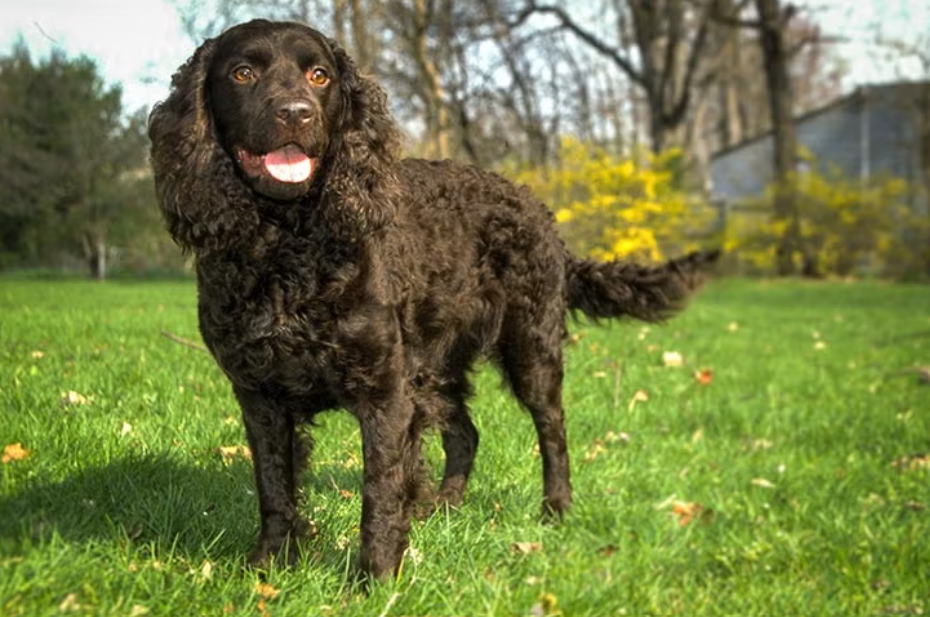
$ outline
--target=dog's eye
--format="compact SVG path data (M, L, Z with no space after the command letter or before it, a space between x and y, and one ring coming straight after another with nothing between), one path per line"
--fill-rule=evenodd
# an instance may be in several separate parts
M312 85L320 87L326 85L330 82L330 78L326 70L318 67L311 70L308 74L308 78Z
M255 73L250 67L243 65L235 68L232 72L232 76L235 81L241 83L249 82L255 78Z

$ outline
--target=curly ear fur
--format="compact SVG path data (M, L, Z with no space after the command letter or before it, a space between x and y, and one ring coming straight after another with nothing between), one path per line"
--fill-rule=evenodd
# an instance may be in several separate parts
M169 231L177 243L186 250L208 252L230 246L253 235L258 227L259 219L256 198L237 177L235 165L217 140L211 116L206 86L209 67L216 47L216 39L207 39L174 75L169 97L154 107L149 119L149 136L151 143L151 157L158 200Z
M402 142L401 134L390 112L386 94L372 78L360 75L354 62L335 40L326 39L336 59L343 102L343 113L339 128L335 131L334 156L331 169L326 180L325 198L335 200L333 214L341 218L357 232L364 232L382 227L392 219L399 201L401 187L394 168Z

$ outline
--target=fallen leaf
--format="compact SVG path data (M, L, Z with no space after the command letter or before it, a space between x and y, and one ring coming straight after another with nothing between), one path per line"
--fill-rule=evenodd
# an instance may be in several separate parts
M632 412L637 403L642 402L647 402L650 398L647 391L642 389L636 391L630 401L628 407L628 411Z
M624 444L629 443L631 437L628 433L621 431L620 433L616 433L612 431L608 431L605 436L604 440L609 443L615 443L619 442Z
M510 547L511 553L524 555L542 551L542 546L541 542L513 542Z
M588 448L585 453L582 460L588 462L592 461L605 451L603 441L599 439L595 439Z
M60 402L63 406L86 405L89 399L76 391L71 390L61 394Z
M142 605L137 604L132 607L130 613L130 617L142 617L149 614L149 609Z
M761 488L772 489L777 488L775 484L768 480L763 478L755 478L751 480L751 484Z
M698 428L692 435L691 439L692 443L697 443L702 440L704 436L704 432L703 428Z
M260 582L256 584L256 591L262 598L271 600L275 599L279 595L280 591L276 588L270 584Z
M602 556L609 557L615 554L619 550L617 546L613 544L608 544L598 549L598 553Z
M672 513L677 516L679 525L684 527L696 520L707 518L712 515L712 511L708 509L702 504L694 502L689 502L675 501L672 505Z
M30 456L30 450L24 448L21 443L14 443L4 446L2 457L0 460L3 464L7 464L13 461L17 461L24 460Z
M46 355L44 351L39 350L38 350L31 352L31 357L36 359L40 359L44 357Z
M666 367L679 367L683 365L683 357L679 352L673 351L668 352L663 352L662 358L663 362Z
M703 368L693 374L698 383L702 385L709 385L713 380L713 373L711 369L707 368Z
M73 593L68 593L58 607L59 612L77 612L81 610L81 606L78 601L77 594Z
M546 617L563 615L558 606L558 602L556 596L550 593L546 592L539 595L539 601L531 607L529 614L534 617Z
M345 459L342 464L345 469L357 469L362 467L362 463L359 457L356 453L349 453Z
M124 422L120 431L120 437L124 437L129 434L132 430L132 426L129 422Z
M592 376L594 378L602 379L607 377L607 373L603 371L595 371Z
M208 560L204 560L199 572L201 577L205 580L211 580L213 575L213 564Z
M221 446L216 450L221 456L225 464L231 464L235 459L240 458L248 460L252 458L251 452L248 446L240 445L235 446Z
M892 462L892 466L904 471L913 471L930 469L930 454L917 454L909 456L902 456Z
M773 442L767 439L761 438L753 440L751 447L752 451L756 451L765 450L769 449L773 447Z

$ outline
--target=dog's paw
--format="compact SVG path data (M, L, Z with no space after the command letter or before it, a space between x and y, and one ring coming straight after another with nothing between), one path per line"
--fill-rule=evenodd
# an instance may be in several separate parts
M252 569L267 570L274 566L283 567L294 566L300 559L300 541L315 538L318 532L315 525L303 519L298 519L292 523L289 529L273 535L269 534L260 538L258 543L248 560L248 564Z

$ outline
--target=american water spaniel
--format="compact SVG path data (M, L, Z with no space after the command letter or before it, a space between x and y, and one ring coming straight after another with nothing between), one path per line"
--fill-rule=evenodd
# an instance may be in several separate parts
M526 189L471 165L400 158L401 137L381 87L361 73L338 43L305 25L257 20L239 25L203 43L174 76L169 97L154 108L150 120L151 157L160 208L173 239L195 256L199 296L199 323L204 341L229 380L239 402L254 465L262 527L250 562L264 564L275 555L292 563L296 539L309 528L298 510L300 475L312 443L298 425L329 409L345 408L359 420L364 461L360 572L380 578L397 571L405 551L414 504L428 492L421 490L421 439L425 428L438 428L446 457L442 485L429 499L460 504L480 440L468 411L470 369L481 357L491 359L535 424L542 462L544 514L558 517L570 506L572 495L561 394L567 311L576 311L597 318L629 317L652 322L671 316L698 285L702 269L716 254L699 252L654 267L621 261L598 263L572 256L557 236L551 212Z

